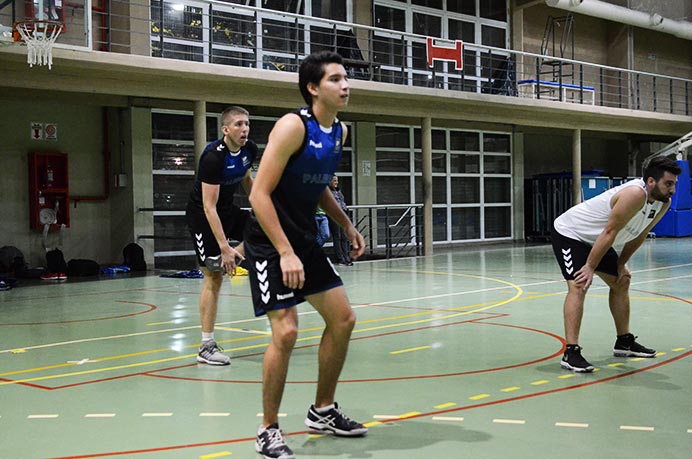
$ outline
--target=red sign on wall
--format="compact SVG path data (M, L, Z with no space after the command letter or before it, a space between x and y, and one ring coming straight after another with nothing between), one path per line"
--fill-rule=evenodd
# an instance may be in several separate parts
M455 63L455 70L463 70L463 42L459 40L455 40L455 47L438 46L434 44L434 38L430 37L427 37L427 61L429 67L433 67L434 60L451 61Z

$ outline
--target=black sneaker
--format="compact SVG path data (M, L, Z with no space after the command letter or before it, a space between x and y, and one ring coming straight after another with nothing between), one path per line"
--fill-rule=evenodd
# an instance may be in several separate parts
M283 440L281 431L276 423L274 423L265 428L260 427L256 439L255 448L257 453L261 454L264 458L271 459L294 459L295 455Z
M581 353L582 348L577 345L567 345L565 352L561 361L561 367L579 373L589 373L593 371L594 367L589 362L585 360Z
M635 341L637 337L630 333L624 335L618 336L613 349L614 356L621 357L640 357L651 358L656 356L656 350L646 348Z
M327 412L322 414L318 413L312 404L309 409L305 423L312 433L331 433L337 436L344 436L348 437L365 435L369 429L360 423L352 420L342 412L337 403L335 401L334 407Z

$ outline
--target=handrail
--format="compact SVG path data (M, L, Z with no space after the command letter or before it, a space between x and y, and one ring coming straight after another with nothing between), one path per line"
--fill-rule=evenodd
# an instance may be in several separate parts
M371 31L417 39L423 41L427 40L428 36L407 32L387 29L361 24L308 16L287 12L238 4L231 4L216 0L194 0L198 3L206 3L227 9L234 9L247 10L267 16L280 16L333 26L334 25ZM534 53L473 43L464 43L464 47L476 48L481 51L486 50L491 53L504 54L510 53L518 55L558 61L568 64L580 64L611 71L621 71L627 73L644 75L654 77L664 77L669 79L692 83L692 79L652 73L648 72L615 67L596 63ZM450 39L434 37L438 41L454 42L454 39Z
M395 227L399 225L399 224L407 215L412 209L414 207L408 207L406 210L396 222L392 225L389 226L391 227Z

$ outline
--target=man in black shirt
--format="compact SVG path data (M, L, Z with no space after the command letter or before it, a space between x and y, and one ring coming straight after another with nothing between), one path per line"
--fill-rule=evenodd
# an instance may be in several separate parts
M237 261L245 259L242 244L235 249L230 246L229 239L241 241L244 227L250 212L240 209L232 200L240 184L249 195L253 181L249 171L257 155L257 145L248 139L249 131L249 113L241 107L231 106L222 112L222 127L223 137L209 144L200 157L197 177L187 205L186 216L204 278L200 302L202 341L197 358L197 362L215 365L230 365L230 358L222 353L213 337L219 295L225 272L234 275Z

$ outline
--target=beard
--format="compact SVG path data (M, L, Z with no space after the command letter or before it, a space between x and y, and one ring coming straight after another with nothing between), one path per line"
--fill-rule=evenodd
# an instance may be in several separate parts
M672 196L667 193L664 193L659 190L658 187L654 187L651 192L651 196L654 200L666 203L669 199Z

